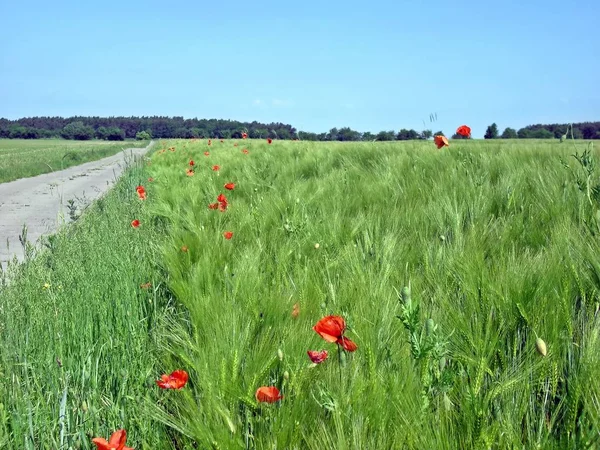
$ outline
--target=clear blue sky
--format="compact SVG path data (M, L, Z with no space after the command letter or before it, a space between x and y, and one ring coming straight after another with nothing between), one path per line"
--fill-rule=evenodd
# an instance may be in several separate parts
M597 29L600 16L600 0L578 0L570 4L553 0L457 1L306 1L143 1L52 2L35 0L26 2L0 1L0 117L13 118L43 115L157 115L285 122L305 131L325 132L333 127L349 126L360 131L398 130L402 128L423 129L423 119L427 127L450 134L462 123L472 126L474 137L481 137L489 123L518 128L528 124L600 120L600 34ZM429 125L429 114L437 112L438 122Z

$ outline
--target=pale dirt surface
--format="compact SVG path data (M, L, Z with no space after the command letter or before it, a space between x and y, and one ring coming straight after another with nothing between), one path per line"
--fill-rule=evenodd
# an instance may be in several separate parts
M153 140L146 148L127 149L115 155L94 162L90 162L63 170L37 176L0 184L0 268L6 269L6 263L16 257L21 262L24 257L24 251L19 239L24 224L27 226L27 240L35 244L41 236L54 233L62 225L69 222L68 200L74 200L78 212L109 190L127 166L127 162L144 155L154 144Z

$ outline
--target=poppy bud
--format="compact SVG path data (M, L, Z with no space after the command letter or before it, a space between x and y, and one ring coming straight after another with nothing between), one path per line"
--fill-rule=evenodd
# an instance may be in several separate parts
M86 401L84 400L81 405L81 409L85 414L88 410L88 405Z
M277 354L280 361L283 361L284 355L282 350L280 349L278 349Z
M410 302L411 298L411 292L410 288L405 286L405 287L402 288L401 293L401 298L404 304Z
M446 239L447 238L443 235L440 235L439 237L442 242L444 242Z
M450 399L447 394L448 393L444 393L443 400L444 406L446 410L446 411L450 411L451 407L452 407L452 403Z
M425 326L425 330L427 335L429 336L433 333L435 325L433 319L430 318L426 320Z
M320 245L319 243L315 243L314 247L315 249L319 249Z
M542 339L538 337L536 340L536 348L539 353L543 356L545 357L547 355L547 351L546 344Z
M444 367L445 369L446 363L447 361L445 356L440 357L439 366L440 371L443 371Z
M290 375L288 371L284 371L283 376L283 377L285 381L289 381Z

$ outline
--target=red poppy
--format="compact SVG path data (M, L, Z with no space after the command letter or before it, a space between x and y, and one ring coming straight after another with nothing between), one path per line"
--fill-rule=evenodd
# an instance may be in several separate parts
M138 197L142 200L146 200L146 191L144 187L140 185L136 187L136 191L138 195Z
M440 149L445 146L450 146L446 137L442 135L436 135L434 138L434 142L436 145L438 149Z
M469 138L471 137L471 128L466 125L462 125L457 128L456 133L464 137Z
M146 289L150 288L152 284L150 283L152 282L146 282L148 283L141 284L140 287L142 289Z
M155 180L151 177L149 177L148 180L148 182L152 182Z
M327 350L316 351L308 350L307 353L312 362L316 364L319 364L326 360L328 356L328 354Z
M246 132L243 132L242 134L242 138L245 139L247 139L248 136Z
M293 305L292 314L291 312L292 317L296 318L299 316L300 312L300 308L299 303L297 303Z
M219 203L217 202L213 203L212 203L208 205L209 210L210 209L214 209L215 210L219 208Z
M226 240L230 240L232 238L233 234L233 232L229 231L227 231L223 233L223 235Z
M259 402L274 403L279 400L284 399L277 387L272 386L268 387L264 386L259 388L258 388L255 394L256 400Z
M189 166L193 167L195 164L193 160L190 160L189 162Z
M181 251L184 252L188 252L188 247L185 245L184 244L181 248Z
M220 166L218 165L214 165L212 168L213 171L218 171L220 170Z
M211 154L207 151L205 151L204 154L205 156L209 156Z
M244 149L243 148L242 153L247 154L250 152L246 149Z
M187 372L183 370L174 370L170 375L163 374L160 380L156 380L156 384L162 389L179 389L183 388L186 384L189 378Z
M193 169L187 169L186 171L186 175L192 177L190 176L194 176L194 172L195 173Z
M218 203L219 203L218 207L221 212L223 212L227 209L228 203L228 201L224 194L219 194L219 195L217 198Z
M341 345L344 349L345 350L349 352L353 352L357 350L358 346L352 341L346 337L344 336L343 336L338 339L337 344Z
M234 190L235 186L235 184L233 183L228 183L224 185L224 188L228 190Z
M98 450L133 450L135 449L125 446L126 440L126 430L122 429L113 433L108 442L106 439L97 437L91 440L96 446Z
M208 140L208 145L210 146L212 143L211 139Z
M268 144L272 144L272 139L271 138L267 138L267 140Z
M320 336L328 342L335 343L342 346L346 351L353 352L358 348L356 344L349 339L343 336L346 326L344 319L341 316L327 316L321 319L313 328Z
M140 222L138 219L136 219L132 221L131 224L132 227L137 228L139 227L141 223Z

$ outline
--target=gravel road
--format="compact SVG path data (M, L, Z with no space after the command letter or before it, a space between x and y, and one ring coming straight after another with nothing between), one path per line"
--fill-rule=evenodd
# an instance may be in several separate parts
M116 155L63 170L37 176L0 184L0 267L6 269L6 263L16 257L21 262L24 257L24 251L19 239L23 226L27 225L27 240L34 243L43 235L52 234L64 223L69 221L68 200L74 200L79 210L107 192L124 170L128 161L135 157L144 155L155 142L151 141L146 148L127 149Z

